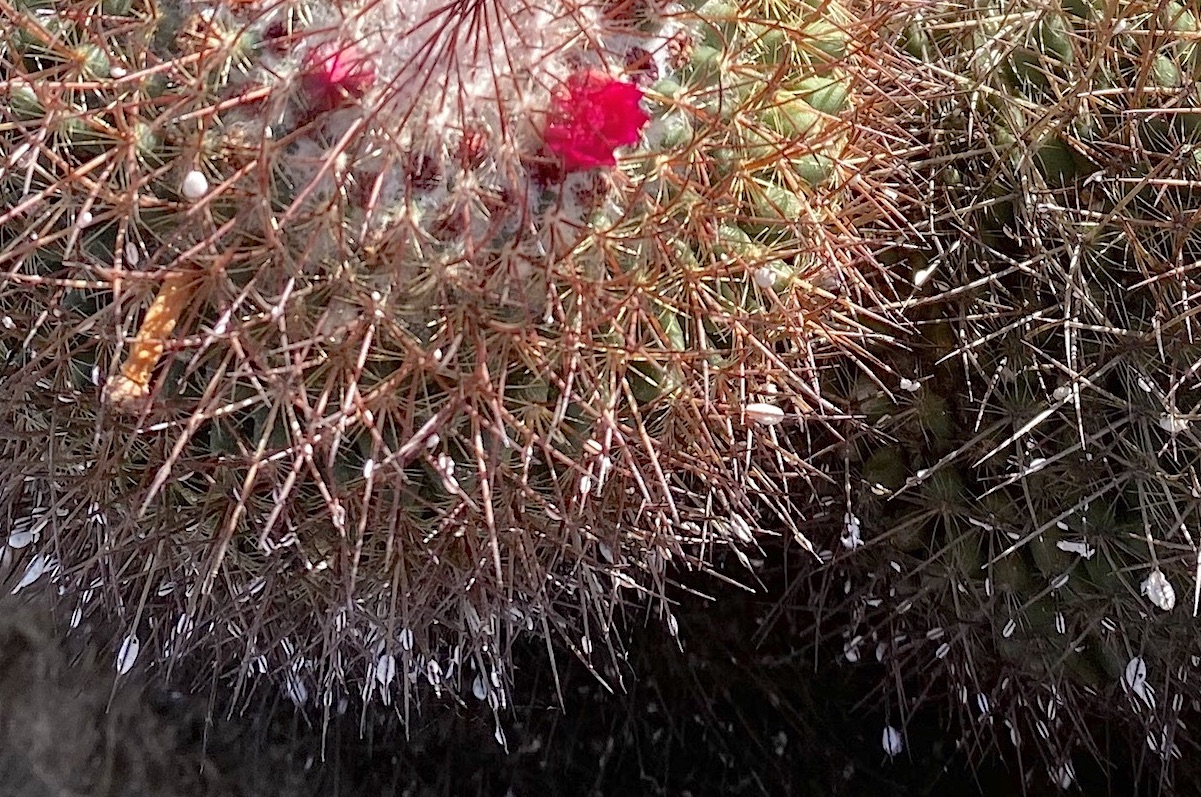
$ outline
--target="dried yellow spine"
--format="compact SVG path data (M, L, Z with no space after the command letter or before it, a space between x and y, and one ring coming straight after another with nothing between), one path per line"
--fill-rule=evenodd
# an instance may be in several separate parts
M186 271L177 271L169 275L163 282L138 331L129 354L121 368L120 374L110 380L105 389L105 399L111 405L120 410L135 409L149 394L149 384L152 373L165 348L166 341L172 333L179 318L194 292L196 275Z

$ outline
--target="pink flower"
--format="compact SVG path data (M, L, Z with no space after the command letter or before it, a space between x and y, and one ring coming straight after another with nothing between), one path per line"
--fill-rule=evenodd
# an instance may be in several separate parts
M615 148L636 143L644 126L649 122L650 116L641 108L642 90L633 84L620 81L602 72L587 70L571 75L563 86L552 97L548 122L543 135L547 148L561 159L564 171L583 171L602 166L615 166Z
M317 110L330 110L345 104L348 100L361 98L374 83L375 71L368 58L355 45L326 42L308 53L302 79L304 89L308 93L311 107Z

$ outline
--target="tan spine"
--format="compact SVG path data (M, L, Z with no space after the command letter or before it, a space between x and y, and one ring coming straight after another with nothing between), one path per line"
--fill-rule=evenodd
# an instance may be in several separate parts
M170 274L164 281L140 326L128 356L122 366L119 374L105 386L105 399L111 405L120 410L135 409L149 394L149 385L152 373L184 309L189 302L196 287L196 274L186 271L178 271Z

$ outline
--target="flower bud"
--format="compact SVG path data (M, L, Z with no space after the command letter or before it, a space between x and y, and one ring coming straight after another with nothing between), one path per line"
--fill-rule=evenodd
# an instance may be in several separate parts
M328 42L317 47L308 54L302 80L304 90L309 96L310 105L316 110L330 110L345 104L349 101L363 97L375 82L375 71L367 56L354 45Z

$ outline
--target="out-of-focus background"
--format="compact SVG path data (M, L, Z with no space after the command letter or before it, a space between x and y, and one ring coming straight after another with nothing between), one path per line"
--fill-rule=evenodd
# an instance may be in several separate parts
M410 733L378 709L366 722L349 712L323 723L320 716L298 714L283 694L254 694L230 711L227 691L206 689L197 677L174 673L173 684L196 683L187 694L138 667L118 680L113 646L65 630L49 611L18 596L5 596L0 606L0 797L289 797L339 795L513 795L847 795L1018 794L1022 783L993 755L974 768L952 741L962 731L934 709L912 719L904 733L906 749L891 760L881 749L881 729L889 720L870 699L872 675L859 668L827 666L807 683L796 683L794 667L769 648L756 649L733 601L681 615L699 641L686 652L656 643L652 631L636 635L639 681L627 683L627 694L608 694L585 670L563 662L560 674L565 706L554 706L555 684L533 650L520 653L530 686L505 718L508 753L495 741L490 717L463 706L410 717ZM1140 791L1130 765L1115 757L1115 770L1105 774L1083 762L1075 775L1088 794L1150 794L1155 772L1145 772L1148 792ZM699 645L702 627L709 642Z

